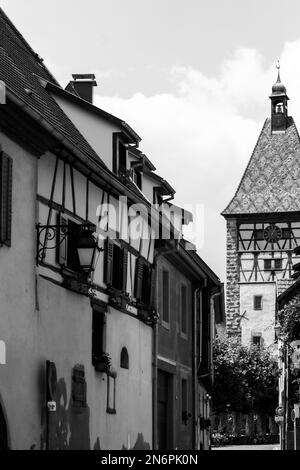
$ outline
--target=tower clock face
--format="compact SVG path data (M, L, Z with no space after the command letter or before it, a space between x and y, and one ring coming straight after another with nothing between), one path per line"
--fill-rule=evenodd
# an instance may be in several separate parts
M274 225L269 225L264 231L263 235L265 240L271 243L275 243L281 239L282 234L281 230L278 226Z

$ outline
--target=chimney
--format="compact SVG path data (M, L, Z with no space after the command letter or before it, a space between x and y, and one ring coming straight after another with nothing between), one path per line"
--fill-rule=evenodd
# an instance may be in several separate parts
M93 87L97 87L97 83L95 80L95 74L72 74L73 80L69 82L69 83L65 89L66 91L70 92L88 102L93 103Z

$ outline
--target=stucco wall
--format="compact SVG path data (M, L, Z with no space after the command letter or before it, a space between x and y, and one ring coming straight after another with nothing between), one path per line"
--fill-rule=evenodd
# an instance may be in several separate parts
M65 99L54 95L54 98L66 114L79 130L110 170L112 170L112 155L113 147L112 134L115 132L120 132L120 129L112 124L108 123L107 120L101 118L87 111Z
M40 413L39 378L39 364L37 360L37 334L40 318L36 308L35 281L35 202L36 170L37 160L26 151L0 133L0 142L4 151L13 158L12 226L12 244L10 248L4 246L0 248L0 339L6 343L6 365L0 365L0 396L7 419L10 444L16 449L29 449L31 445L39 441L41 417Z
M242 316L245 312L245 318L241 321L242 337L242 343L246 345L251 343L251 339L252 335L257 336L261 333L263 340L263 345L267 347L271 346L275 340L274 325L276 302L276 283L244 283L240 285L240 313ZM262 310L254 310L254 296L262 296Z
M112 358L112 369L117 373L116 384L116 415L107 414L107 375L102 373L96 373L91 362L92 338L92 310L88 299L75 293L70 292L43 279L39 279L39 297L41 312L41 321L39 333L41 357L44 362L47 358L56 364L58 376L58 380L66 391L66 404L67 416L65 426L68 431L68 442L70 446L72 429L70 402L71 379L72 369L76 364L84 364L87 387L87 403L90 410L89 420L85 424L89 436L82 436L82 442L90 442L90 447L93 448L100 442L101 449L117 450L129 446L134 447L139 435L142 435L145 442L152 446L152 329L139 321L135 318L110 308L106 316L105 348ZM120 369L120 355L123 347L128 348L129 358L129 370Z

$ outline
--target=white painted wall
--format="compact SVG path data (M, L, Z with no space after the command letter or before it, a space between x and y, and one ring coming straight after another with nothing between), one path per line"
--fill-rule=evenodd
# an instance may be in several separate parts
M269 283L240 283L240 315L242 315L246 312L245 317L247 318L241 320L242 336L242 344L249 345L251 342L252 335L257 336L262 335L264 346L268 347L274 344L275 339L274 324L275 320L276 298L276 285L274 281ZM254 310L254 297L255 295L263 297L262 302L262 310Z
M53 97L66 114L79 130L109 169L112 170L113 133L116 132L120 132L120 128L104 119L86 110L64 98L56 96L54 93Z

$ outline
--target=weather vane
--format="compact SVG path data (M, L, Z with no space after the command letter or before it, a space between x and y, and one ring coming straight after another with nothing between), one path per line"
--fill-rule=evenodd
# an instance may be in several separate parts
M278 59L276 63L276 67L278 70L279 72L280 68L280 60Z

